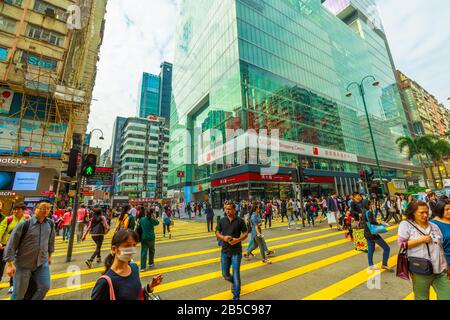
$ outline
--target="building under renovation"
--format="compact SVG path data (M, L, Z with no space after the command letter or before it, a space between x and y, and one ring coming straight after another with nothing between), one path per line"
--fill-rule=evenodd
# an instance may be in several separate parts
M19 159L20 165L1 165L0 170L2 184L0 190L15 192L26 198L27 202L32 202L43 196L52 198L54 194L63 189L63 185L59 188L57 181L60 177L60 173L66 169L64 153L70 149L74 134L84 135L87 128L93 89L97 71L96 67L103 36L107 0L10 0L0 2L0 158Z

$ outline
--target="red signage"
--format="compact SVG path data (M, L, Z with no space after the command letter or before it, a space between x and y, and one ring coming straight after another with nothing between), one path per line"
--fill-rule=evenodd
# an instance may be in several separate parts
M331 177L327 177L311 176L306 176L305 179L305 183L333 183L335 182L335 178Z
M288 175L264 175L256 173L247 173L241 175L229 177L223 179L217 180L211 182L212 187L215 187L248 181L262 181L285 182L292 182L292 176Z

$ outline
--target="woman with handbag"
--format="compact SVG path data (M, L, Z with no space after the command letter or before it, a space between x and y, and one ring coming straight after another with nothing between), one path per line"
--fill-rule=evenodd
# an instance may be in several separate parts
M107 234L109 230L109 226L105 217L102 213L102 210L99 208L93 210L93 216L88 225L86 232L82 237L82 241L85 241L87 234L91 233L92 240L95 242L96 246L95 252L93 254L90 259L86 260L85 262L89 269L92 268L92 264L95 258L97 258L97 263L101 263L101 250L104 239L105 234Z
M163 276L159 275L153 278L152 282L144 288L142 286L139 273L139 268L136 264L131 262L132 258L137 252L138 235L133 231L124 229L117 232L112 239L111 252L105 260L105 272L102 277L98 280L92 292L91 297L92 300L108 301L111 300L148 300L150 294L152 294L155 287L162 283Z
M443 248L443 237L442 233L437 225L429 222L429 209L426 203L422 201L418 201L410 204L406 212L407 220L402 222L399 227L398 234L398 243L402 249L399 255L399 259L397 275L405 279L411 276L415 300L429 300L431 286L436 290L438 300L450 300L450 285L447 275L447 267L448 267ZM407 272L398 269L407 265L408 269ZM407 263L401 263L402 258L407 258ZM406 254L401 253L406 250Z
M380 235L379 233L383 233L387 232L387 228L373 228L373 226L383 226L378 223L371 209L371 205L370 201L366 200L363 203L363 213L362 220L364 228L364 237L366 238L368 246L368 256L369 270L380 270L373 262L373 258L375 250L375 244L379 245L383 250L383 256L382 269L390 272L391 270L388 265L388 260L390 256L390 247Z

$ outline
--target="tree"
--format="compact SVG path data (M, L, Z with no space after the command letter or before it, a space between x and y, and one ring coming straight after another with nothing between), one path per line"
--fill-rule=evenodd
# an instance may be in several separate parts
M446 140L441 139L437 139L433 144L431 152L433 160L434 160L439 172L441 180L443 186L443 181L442 177L441 170L439 170L439 166L443 165L446 178L448 178L449 177L447 169L444 161L450 157L450 143Z
M425 181L426 188L429 188L428 181L428 177L425 166L423 158L424 156L428 157L427 153L430 147L433 143L433 140L431 136L422 136L413 138L409 137L401 137L396 140L396 144L399 146L400 152L407 152L407 156L409 160L413 159L415 157L417 158L423 171L423 174ZM434 180L435 182L434 176L434 172L431 171Z

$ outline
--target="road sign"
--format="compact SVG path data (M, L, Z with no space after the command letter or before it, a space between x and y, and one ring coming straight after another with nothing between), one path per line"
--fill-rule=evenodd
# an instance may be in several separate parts
M86 185L91 186L113 186L113 172L114 172L113 168L103 167L97 167L94 174L86 180Z

